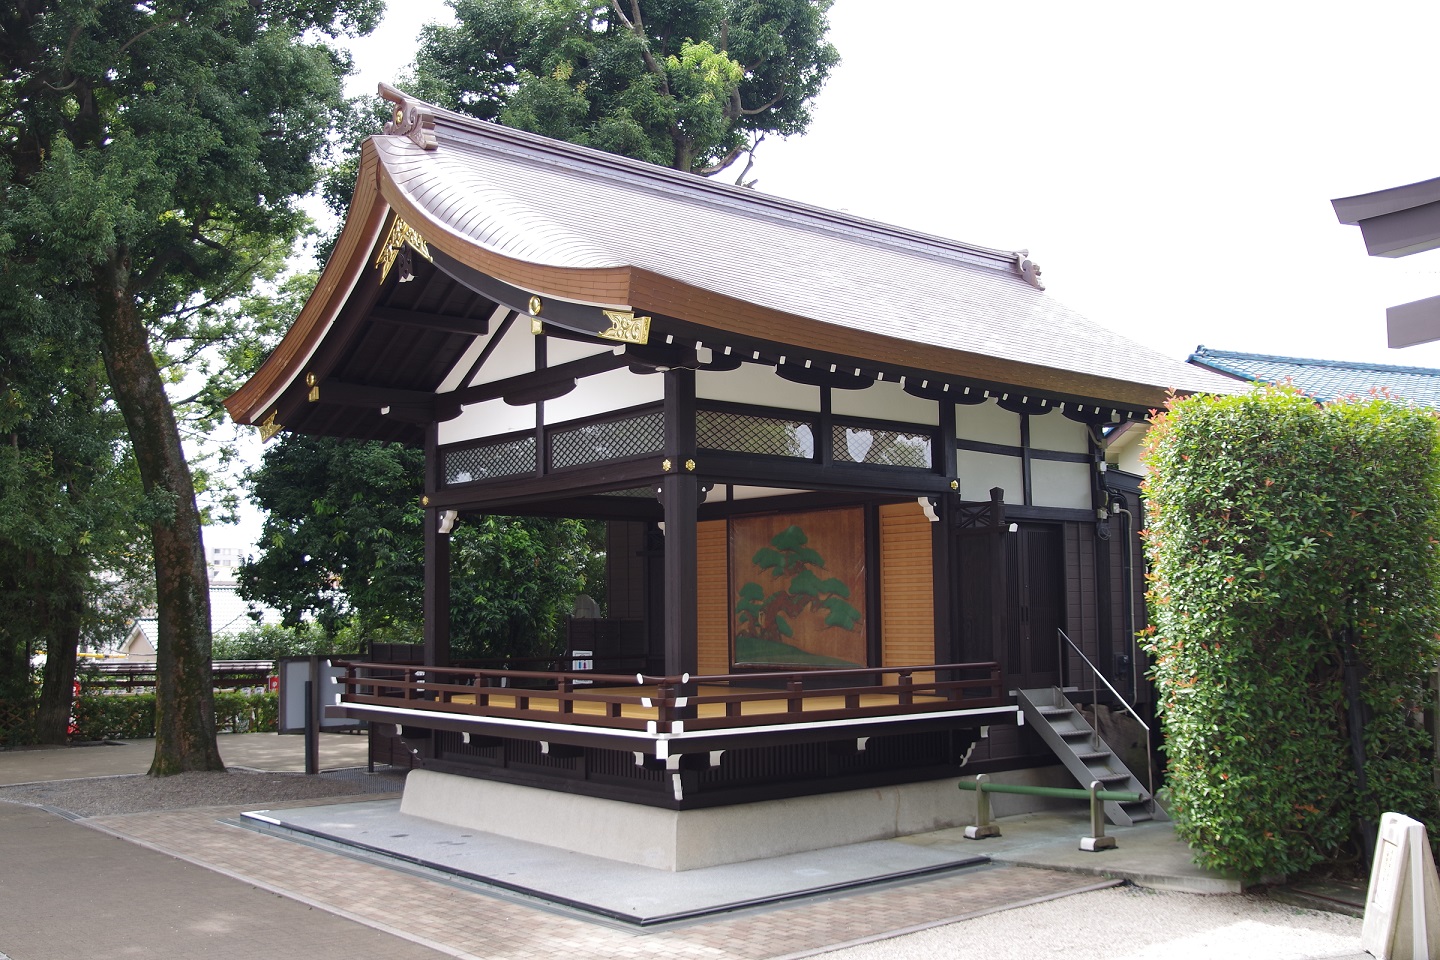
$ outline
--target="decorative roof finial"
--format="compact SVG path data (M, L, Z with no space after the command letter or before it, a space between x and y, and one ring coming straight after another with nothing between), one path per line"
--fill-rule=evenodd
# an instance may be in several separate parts
M1016 267L1022 278L1028 283L1040 291L1045 289L1044 283L1040 280L1041 270L1038 264L1029 259L1028 249L1016 252Z
M378 91L382 98L394 104L390 123L383 128L384 135L405 136L423 149L434 150L438 145L434 131L435 121L433 111L426 106L412 100L399 90L384 83L379 83Z

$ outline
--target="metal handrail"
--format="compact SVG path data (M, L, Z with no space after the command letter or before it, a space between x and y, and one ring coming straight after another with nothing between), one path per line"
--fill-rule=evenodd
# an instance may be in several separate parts
M1068 645L1090 670L1092 675L1092 694L1091 703L1095 710L1095 721L1093 725L1093 742L1098 750L1099 744L1098 688L1093 681L1097 680L1104 684L1113 696L1140 725L1145 732L1147 771L1147 786L1152 814L1155 806L1155 774L1152 745L1152 732L1150 727L1129 703L1103 675L1093 663L1065 632L1062 628L1057 628L1058 639L1057 644L1060 661L1057 665L1057 669L1063 669L1065 645Z

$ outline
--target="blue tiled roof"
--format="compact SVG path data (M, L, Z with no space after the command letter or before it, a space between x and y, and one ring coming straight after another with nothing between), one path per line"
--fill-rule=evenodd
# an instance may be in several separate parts
M1318 400L1325 401L1347 396L1366 397L1377 391L1386 390L1390 395L1429 407L1440 408L1440 369L1357 362L1319 360L1215 350L1200 346L1188 359L1190 363L1247 381L1263 383L1289 383Z

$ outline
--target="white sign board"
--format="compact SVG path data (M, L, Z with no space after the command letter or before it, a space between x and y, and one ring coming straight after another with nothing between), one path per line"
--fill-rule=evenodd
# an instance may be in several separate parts
M325 730L354 727L358 722L345 718L328 718L324 716L324 707L335 703L337 695L343 688L334 681L345 674L345 669L334 667L325 657L311 656L281 657L278 664L279 682L279 703L277 732L284 734L305 732L304 690L306 680L313 684L318 729Z
M1423 960L1440 956L1440 882L1424 826L1418 821L1398 813L1386 813L1382 819L1371 873L1362 933L1362 948L1379 960Z

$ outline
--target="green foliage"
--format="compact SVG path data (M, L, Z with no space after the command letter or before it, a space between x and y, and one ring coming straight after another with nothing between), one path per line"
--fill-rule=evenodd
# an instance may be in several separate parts
M161 630L160 727L154 771L161 773L220 765L208 719L210 639L196 487L209 481L191 474L166 386L181 382L172 366L229 341L242 314L231 306L261 279L273 279L307 221L293 201L313 188L332 122L343 109L339 82L349 66L324 39L374 27L381 0L334 0L313 4L210 0L201 4L164 0L133 4L93 0L35 0L8 6L0 18L0 125L0 328L12 323L36 334L28 355L53 366L58 381L101 360L110 395L93 393L97 410L109 401L123 417L144 495L139 511L151 540ZM44 350L47 338L66 347L51 354Z
M289 656L329 655L358 652L358 646L349 638L348 631L343 628L334 634L328 633L316 623L305 622L295 626L269 624L215 637L212 656L216 660L275 660Z
M824 558L808 544L808 537L799 526L793 525L773 536L769 546L758 549L751 561L760 571L769 573L771 581L782 581L779 588L768 594L758 582L748 581L739 588L734 609L740 629L736 636L737 660L763 663L766 657L779 655L781 646L788 657L803 653L779 638L795 636L791 621L809 611L825 611L824 625L845 630L855 630L861 618L860 611L848 602L850 590L842 580L832 577L820 578L811 568L824 568ZM770 661L817 663L815 655L804 654L804 658ZM854 665L847 661L819 657L829 665Z
M74 714L76 725L75 740L88 741L149 738L155 735L156 694L152 693L130 693L126 694L84 694L75 701ZM278 694L269 692L214 691L217 731L232 733L274 732L278 725Z
M1353 830L1392 809L1434 825L1436 811L1423 715L1428 671L1435 665L1440 614L1440 434L1433 414L1380 399L1319 404L1289 388L1259 388L1241 397L1196 396L1173 401L1150 429L1147 458L1150 633L1145 644L1153 656L1169 760L1168 776L1179 833L1197 849L1200 863L1253 876L1295 872L1336 856ZM1362 670L1366 783L1362 790L1352 770L1342 665L1351 636Z
M723 170L770 132L784 136L804 131L810 120L810 105L839 58L833 46L825 41L830 0L629 0L616 4L594 0L452 0L458 25L426 27L416 65L418 95L474 116L680 170L708 174Z
M286 434L267 448L262 465L248 478L255 501L266 513L259 557L238 573L242 595L279 609L292 627L312 614L327 634L339 636L351 650L370 640L418 642L423 626L423 452L393 444L367 443ZM451 535L451 596L452 654L458 659L549 654L559 647L562 618L580 591L603 593L603 526L574 520L544 518L462 517Z

